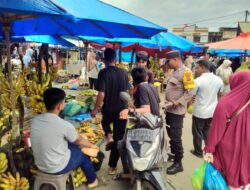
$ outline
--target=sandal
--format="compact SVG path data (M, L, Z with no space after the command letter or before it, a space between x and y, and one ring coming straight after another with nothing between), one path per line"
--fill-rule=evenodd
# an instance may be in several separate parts
M106 151L110 151L114 146L114 141L111 141L107 143L105 149Z
M117 171L117 168L110 167L108 170L108 174L111 175L115 175Z
M123 174L126 174L124 173L118 173L111 179L116 180L129 180L132 178L128 177L123 177Z
M89 184L88 183L87 188L89 190L91 189L91 190L101 186L106 186L107 184L107 183L104 177L97 177L97 178L96 182L91 183L93 184Z

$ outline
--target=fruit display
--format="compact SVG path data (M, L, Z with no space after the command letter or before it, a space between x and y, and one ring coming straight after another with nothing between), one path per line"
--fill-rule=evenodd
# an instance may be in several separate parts
M33 112L38 113L42 113L46 111L45 104L44 106L43 99L43 94L45 90L49 87L50 77L50 75L44 74L42 76L42 84L39 83L37 74L35 73L33 73L33 79L32 81L28 81L28 85L27 83L28 89L27 87L28 94L30 97L30 108L31 108Z
M99 91L89 89L88 90L84 90L80 91L80 93L78 94L85 96L97 96L98 92Z
M5 153L1 152L0 155L0 176L2 172L3 173L7 170L8 166L8 161L7 157Z
M28 179L24 177L21 177L19 172L16 172L15 177L9 172L6 173L8 174L1 174L0 181L0 188L2 188L4 190L28 190L30 186L29 183Z
M82 122L80 128L77 128L78 132L88 138L88 141L94 144L95 144L100 140L104 138L104 134L105 135L101 124L95 125L98 127L92 127L90 123L88 122Z
M73 180L76 188L80 186L82 184L87 182L87 179L84 172L83 171L79 166L77 169L73 170Z
M4 76L2 72L0 72L0 82L1 80L0 87L0 92L1 96L0 100L1 102L2 108L7 109L11 109L10 89L10 85L8 81ZM21 73L19 73L17 77L12 79L13 90L16 110L18 107L18 103L17 101L19 96L24 96L25 94L24 85L25 87L24 79L24 75Z
M67 84L63 84L62 87L62 89L70 89L71 87L71 86Z

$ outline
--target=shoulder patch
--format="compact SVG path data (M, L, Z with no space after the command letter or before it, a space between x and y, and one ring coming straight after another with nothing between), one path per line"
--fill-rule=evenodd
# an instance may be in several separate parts
M190 69L186 69L183 74L183 79L184 89L193 89L195 86L194 81L194 77L192 71Z

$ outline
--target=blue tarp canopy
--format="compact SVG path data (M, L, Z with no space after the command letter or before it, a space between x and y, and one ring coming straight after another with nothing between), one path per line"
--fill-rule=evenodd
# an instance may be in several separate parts
M81 35L106 37L110 38L117 37L142 38L148 38L166 29L119 9L104 3L98 0L53 0L53 2L49 0L19 0L3 0L0 5L0 15L9 11L12 13L38 16L34 18L28 18L11 22L11 36L43 35L59 36L64 35L77 36ZM72 15L78 19L64 19L57 17L52 17L47 15L59 15L63 13L67 15ZM0 30L0 36L4 36L2 30ZM0 28L2 28L2 24L0 24Z
M177 49L184 52L189 51L193 53L203 52L203 46L194 43L170 32L162 32L160 33L155 35L150 39L129 38L115 38L111 39L107 38L92 37L86 36L79 36L80 38L100 44L105 44L105 42L117 42L121 43L122 47L125 47L136 43L147 48L166 49L164 48L170 47L173 49Z
M30 35L32 36L27 36L19 37L15 36L11 37L10 41L13 42L30 42L43 43L55 45L60 45L66 47L75 47L75 45L64 39L60 37L55 37L47 35L40 35L36 36L34 35ZM0 41L4 40L2 39L4 38L0 37Z
M0 12L1 14L6 13L11 13L20 14L24 15L24 14L28 15L32 14L33 15L67 15L65 11L66 10L64 10L49 0L1 0L0 7Z

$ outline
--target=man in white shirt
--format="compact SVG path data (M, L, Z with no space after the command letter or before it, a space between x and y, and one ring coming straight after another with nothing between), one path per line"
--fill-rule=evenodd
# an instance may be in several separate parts
M85 174L87 178L88 182L88 187L91 188L96 187L98 184L97 177L94 170L93 166L90 160L80 149L84 147L97 149L97 152L99 148L91 143L80 135L77 132L73 125L59 117L59 114L64 107L65 93L63 90L56 88L50 88L45 91L43 97L47 112L36 116L32 121L31 128L31 144L34 156L35 162L37 166L42 172L54 174L63 174L68 172L78 167L81 167Z
M191 153L198 157L203 157L202 144L202 138L206 141L208 132L215 108L216 108L218 102L218 98L223 91L223 82L220 78L209 71L210 62L206 60L199 60L195 66L195 74L197 77L195 80L195 90L194 88L195 99L193 107L192 128L193 140L194 150L191 150Z

